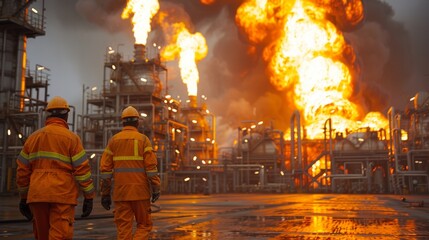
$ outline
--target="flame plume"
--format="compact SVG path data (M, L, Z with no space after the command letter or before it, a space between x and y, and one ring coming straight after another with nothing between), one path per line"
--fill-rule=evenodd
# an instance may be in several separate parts
M151 30L151 20L153 16L157 13L160 7L158 0L128 0L126 8L123 11L121 17L124 19L128 19L132 15L133 30L136 44L141 44L146 45L148 36L148 34Z
M353 83L356 79L356 59L354 51L344 38L343 34L334 23L338 23L345 29L358 24L363 18L363 7L360 0L341 1L335 0L316 1L304 0L288 1L248 0L237 9L236 22L242 28L251 42L255 44L270 42L263 52L264 59L268 64L268 69L271 83L279 90L290 90L296 108L302 113L307 130L307 138L319 138L323 136L323 126L325 121L330 118L337 131L362 127L376 127L383 128L387 126L387 120L379 113L371 113L365 118L365 110L350 100L353 94ZM337 18L332 17L334 13L339 12L339 5L343 6L343 14L339 14Z
M202 4L209 5L214 3L216 1L214 0L200 0Z
M197 62L201 60L207 55L208 49L205 38L202 34L198 32L191 34L185 26L181 23L176 23L173 28L175 33L172 39L172 43L166 46L161 53L163 60L173 60L179 57L179 66L182 80L187 86L188 96L197 96L197 92L199 79L199 74L197 66Z

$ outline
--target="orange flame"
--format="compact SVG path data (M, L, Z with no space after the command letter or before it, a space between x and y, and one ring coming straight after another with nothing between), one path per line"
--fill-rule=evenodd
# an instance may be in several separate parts
M342 34L328 18L329 12L339 10L320 8L309 1L297 0L292 4L279 1L257 0L249 0L237 9L236 21L243 29L253 43L260 43L270 40L271 44L264 49L263 57L268 63L271 83L280 90L291 90L295 105L303 113L308 138L319 138L323 136L323 126L326 120L330 118L334 127L337 131L363 127L376 127L383 128L387 126L387 119L381 113L371 113L362 121L358 121L364 117L364 109L349 100L353 92L353 66L355 59L355 55L350 45L347 44ZM356 0L354 4L347 3L344 10L346 17L341 18L350 21L355 25L363 19L363 9L360 0ZM327 0L326 7L335 0Z
M132 15L133 30L136 44L142 44L146 45L148 36L148 34L151 30L151 20L153 16L157 13L160 7L158 0L143 0L145 1L137 0L128 0L126 8L123 11L121 15L122 19L127 19Z
M163 60L173 60L179 57L179 67L181 71L181 77L183 82L187 85L188 95L191 96L197 96L197 85L199 81L199 74L196 62L201 60L207 55L208 49L205 38L201 33L197 32L193 34L190 33L183 23L176 23L173 28L175 32L173 38L173 42L165 47L161 53Z
M207 5L213 4L215 1L216 0L200 0L201 3Z

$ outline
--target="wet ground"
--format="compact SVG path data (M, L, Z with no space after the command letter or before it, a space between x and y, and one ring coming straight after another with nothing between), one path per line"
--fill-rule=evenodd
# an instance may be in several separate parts
M211 195L162 195L157 204L161 209L157 212L153 213L154 229L150 239L235 239L384 239L429 239L429 195L407 195L405 201L401 200L402 196L394 195L357 195L335 194L213 194ZM93 213L88 219L77 218L75 226L74 239L115 239L116 231L113 219L112 211L105 211L96 199ZM23 220L17 207L19 201L17 197L2 197L0 199L0 238L9 239L32 239L32 233L31 224ZM81 205L76 209L80 213ZM153 206L154 211L159 210Z

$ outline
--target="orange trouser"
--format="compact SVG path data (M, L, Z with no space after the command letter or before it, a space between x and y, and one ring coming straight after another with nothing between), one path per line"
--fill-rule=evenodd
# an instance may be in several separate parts
M41 240L68 239L72 239L73 235L73 227L75 211L75 205L52 203L38 202L29 203L30 208L33 214L33 230L35 239Z
M118 231L117 239L124 240L139 239L148 239L150 231L152 230L153 224L151 217L150 206L150 200L139 200L137 201L115 201L114 220L117 226L117 233ZM132 237L133 219L135 217L137 224L135 233Z

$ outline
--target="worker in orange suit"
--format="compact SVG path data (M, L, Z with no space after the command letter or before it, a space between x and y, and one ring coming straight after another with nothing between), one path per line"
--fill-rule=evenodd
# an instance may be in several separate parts
M79 137L68 129L67 119L70 109L66 99L56 96L49 101L46 109L47 115L45 126L29 136L17 158L17 172L16 179L21 199L19 206L20 211L29 221L33 219L33 230L35 238L40 240L55 239L73 239L73 226L75 215L75 208L78 203L79 189L83 192L84 199L81 217L89 216L93 207L93 199L95 192L88 159Z
M150 202L154 202L160 197L160 180L157 168L157 159L152 147L151 143L147 136L138 132L139 120L139 113L134 107L130 106L123 110L121 117L123 126L122 130L118 133L111 137L102 155L100 168L102 181L101 186L101 204L107 210L109 210L113 199L115 208L114 213L114 220L117 227L117 239L122 239L126 240L135 239L148 239L153 223L151 217L151 209ZM137 224L134 235L132 234L134 217ZM111 188L112 178L114 179L113 198L111 198Z

